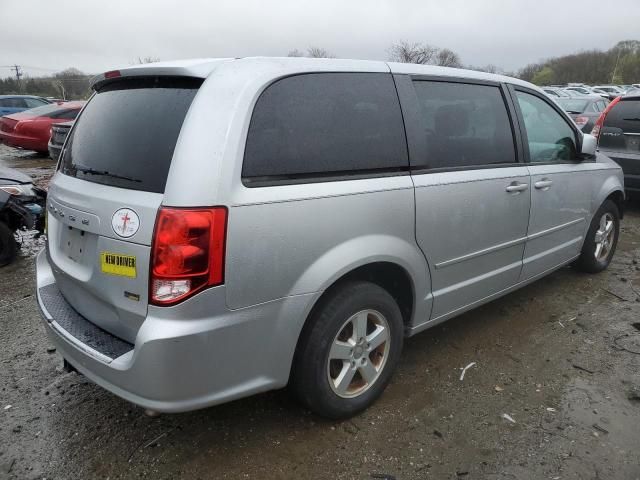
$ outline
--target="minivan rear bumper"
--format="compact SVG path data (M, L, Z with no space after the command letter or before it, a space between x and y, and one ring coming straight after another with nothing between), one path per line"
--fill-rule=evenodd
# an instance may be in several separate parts
M286 385L298 336L313 294L290 297L238 310L226 309L224 287L211 288L175 307L149 307L149 312L138 333L133 346L103 331L75 312L58 291L45 251L37 257L37 298L47 332L58 351L77 370L102 387L132 403L161 412L182 412L210 406Z

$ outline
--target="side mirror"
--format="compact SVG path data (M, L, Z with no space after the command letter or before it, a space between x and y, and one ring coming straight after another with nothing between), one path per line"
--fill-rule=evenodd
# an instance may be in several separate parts
M589 134L583 134L581 153L581 158L586 159L595 157L597 146L597 138Z

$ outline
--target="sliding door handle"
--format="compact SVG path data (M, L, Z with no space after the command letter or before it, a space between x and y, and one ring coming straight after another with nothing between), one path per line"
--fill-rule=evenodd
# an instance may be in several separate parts
M547 179L543 179L534 183L534 185L536 189L547 190L550 188L553 183L551 180Z

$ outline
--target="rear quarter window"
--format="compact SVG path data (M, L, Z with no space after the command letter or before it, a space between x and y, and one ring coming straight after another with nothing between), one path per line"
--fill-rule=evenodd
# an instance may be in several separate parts
M263 182L310 179L371 173L402 171L408 169L408 157L401 111L392 75L383 73L319 73L292 76L276 81L263 92L257 102L253 112L247 137L242 173L244 184L256 186Z
M136 190L163 193L176 142L186 114L202 82L200 79L164 77L137 77L108 83L96 92L76 121L63 152L61 170L63 174L102 184Z

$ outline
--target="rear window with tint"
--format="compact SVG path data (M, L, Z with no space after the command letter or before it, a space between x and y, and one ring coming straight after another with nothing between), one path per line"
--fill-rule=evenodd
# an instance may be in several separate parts
M427 147L426 158L416 159L416 168L452 168L482 166L497 164L513 163L517 161L512 128L503 97L499 88L494 86L428 81L414 81L421 112L421 128L425 135Z
M623 129L625 131L640 132L640 99L620 100L609 112L605 118L605 126L619 128Z
M64 174L92 182L130 189L159 193L164 193L167 176L177 139L186 114L203 80L187 78L155 77L124 79L107 84L96 92L77 121L69 137L62 156L61 170Z
M36 116L40 116L53 118L57 118L70 110L69 108L56 104L48 104L38 107L29 109L26 113L30 115ZM74 109L76 115L79 111L79 109Z
M256 185L265 181L303 179L396 171L408 168L408 158L403 123L398 98L391 75L383 73L320 73L291 76L275 82L262 93L254 109L247 138L242 174L245 183Z

